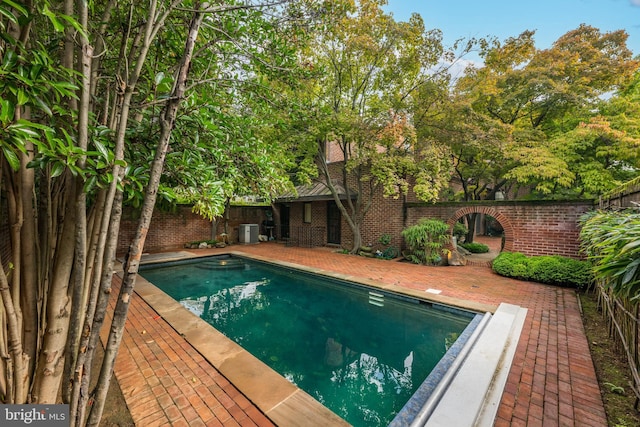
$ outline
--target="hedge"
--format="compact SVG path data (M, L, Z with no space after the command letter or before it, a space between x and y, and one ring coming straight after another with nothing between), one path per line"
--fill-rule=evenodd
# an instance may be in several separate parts
M488 245L481 243L474 242L472 243L462 243L458 245L462 247L472 253L488 253L490 249L489 249Z
M591 263L587 261L582 261L556 255L540 256L533 256L529 257L521 253L502 252L494 260L492 264L493 271L500 275L513 278L547 284L571 287L584 288L588 287L593 281L593 272Z

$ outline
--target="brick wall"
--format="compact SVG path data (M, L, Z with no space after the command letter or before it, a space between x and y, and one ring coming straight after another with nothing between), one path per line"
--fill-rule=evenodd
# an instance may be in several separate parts
M415 203L407 204L407 225L413 225L421 218L437 218L446 221L452 226L458 219L467 214L474 213L479 213L492 216L498 220L504 229L505 241L504 250L523 253L530 256L537 255L560 255L579 259L579 220L582 215L594 208L594 203L583 201L570 202L548 201L492 201L490 202L476 202L440 203L433 205Z
M227 226L227 232L230 243L239 242L239 232L240 224L259 224L259 233L264 234L265 230L263 229L262 224L267 218L266 212L271 210L271 207L259 206L231 206L228 213ZM214 238L224 232L224 226L225 220L221 218L217 220L215 225L216 229ZM209 240L211 237L207 237Z
M182 248L186 242L212 239L213 223L191 212L191 207L181 207L175 212L154 212L145 244L145 252L163 251ZM246 222L261 224L266 217L264 213L267 208L245 207L234 207L231 211L229 226L235 242L238 240L238 225ZM135 210L125 209L120 229L117 253L124 254L134 236L138 223L138 215ZM10 260L11 255L10 236L10 231L5 203L0 203L0 261L6 266ZM219 230L216 235L222 232L222 221L218 220L217 225Z
M304 223L304 207L305 203L301 202L297 203L289 203L290 208L289 227L289 240L292 245L308 246L309 247L327 245L327 201L311 201L311 223Z
M378 192L373 197L371 207L365 216L363 225L361 227L362 242L365 246L371 244L375 246L379 239L384 233L393 236L390 245L399 248L402 246L402 241L401 232L404 228L403 197L396 198L388 197L384 197L382 193ZM341 223L341 247L351 249L353 242L353 233L344 216ZM329 166L331 176L341 176L341 163L334 163ZM351 176L348 182L349 189L357 191L358 187L353 176ZM365 195L365 203L369 195ZM365 184L365 191L367 187Z
M504 229L505 241L504 250L519 252L529 255L543 255L556 254L579 259L579 218L586 212L594 208L594 203L586 201L497 201L453 202L430 204L417 201L414 195L410 194L405 198L388 198L379 193L374 196L371 207L364 219L361 229L363 244L376 244L383 234L391 235L391 245L402 249L404 244L401 234L402 230L417 223L421 218L438 218L452 225L466 214L477 213L494 217ZM188 241L211 239L213 226L207 221L191 213L188 208L183 208L176 214L158 213L154 215L145 249L149 251L178 248ZM290 202L290 239L308 239L312 246L326 245L327 210L328 200L311 202L311 223L303 223L304 202ZM262 221L266 219L265 213L271 207L233 207L228 220L230 240L237 241L239 225L245 223L258 223L262 234ZM341 223L341 247L350 249L353 241L353 234L344 216ZM330 164L332 176L340 176L339 164ZM219 219L214 235L221 234L223 221ZM352 180L348 185L352 190L357 191L357 183ZM122 238L126 229L124 220Z
M185 243L190 241L207 240L212 239L212 223L192 212L190 207L179 207L177 211L172 213L155 211L152 218L144 248L144 252L152 252L183 248ZM121 223L117 250L118 254L125 253L134 236L138 223L137 211L131 210L125 210Z
M392 237L390 245L399 248L402 246L402 241L401 232L404 228L403 199L399 198L395 199L390 197L385 197L380 193L373 197L373 202L371 207L364 219L364 223L361 229L362 235L362 242L366 245L375 245L383 234L388 234Z
M189 241L206 240L211 239L212 229L211 222L191 212L189 207L180 207L176 213L155 212L153 216L145 244L145 252L168 250L182 248L184 244ZM134 236L138 221L137 213L132 210L125 210L121 224L118 245L118 254L124 253ZM10 232L5 203L0 203L0 259L5 267L11 259Z
M380 195L375 200L362 228L363 244L374 243L385 233L392 235L392 245L400 248L403 244L400 232L408 226L415 224L420 218L439 218L452 224L465 214L476 212L492 216L500 222L505 232L505 250L521 252L527 255L538 255L555 254L577 258L579 254L579 232L578 221L581 215L595 207L590 202L522 201L440 203L436 204L408 203L404 206L402 199L385 198ZM182 248L185 242L212 239L212 223L192 213L189 207L182 207L175 213L155 212L145 246L147 252ZM309 227L326 226L327 201L312 202L312 224L303 224L303 203L290 203L290 225L292 231L297 227ZM237 230L240 223L253 223L262 224L267 208L238 207L232 209L229 224L233 241L237 241ZM118 250L123 254L134 235L138 222L134 211L128 211L122 221ZM0 217L0 256L4 265L8 263L10 255L9 229L6 212L2 210ZM342 247L349 248L353 240L352 234L344 217L342 223ZM222 221L218 220L216 235L222 232ZM326 244L326 232L321 240L313 243L319 245ZM6 209L6 204L2 203L0 209Z

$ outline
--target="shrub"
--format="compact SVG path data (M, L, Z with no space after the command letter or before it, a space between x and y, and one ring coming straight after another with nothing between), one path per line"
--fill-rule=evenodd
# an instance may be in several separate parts
M391 242L392 238L391 234L385 233L379 237L378 242L384 246L388 246Z
M489 252L489 248L486 244L478 243L472 242L474 243L463 243L458 246L460 246L464 248L468 251L472 253L485 253Z
M527 266L528 262L527 257L523 254L515 252L514 253L506 252L502 252L493 260L492 267L497 274L507 277L511 277L520 279L524 279L523 275L525 275L528 268Z
M520 253L501 252L493 261L492 267L495 272L503 276L519 279L533 281L540 283L581 288L586 287L593 281L592 265L588 262L555 255L549 256L536 256L528 257Z
M640 212L628 210L618 212L602 211L592 212L584 215L581 219L582 228L580 235L583 251L593 263L595 275L619 297L635 300L640 297Z
M443 246L448 242L449 238L448 232L449 228L445 222L440 220L423 218L416 225L409 227L401 232L410 250L408 257L411 261L417 264L435 265L439 263L442 259Z
M454 225L452 233L454 237L456 237L457 242L461 242L466 236L468 232L468 228L462 223L457 221Z
M393 259L397 257L399 253L398 249L394 246L390 246L383 250L384 251L379 251L379 255L376 255L379 257L383 259L389 260Z

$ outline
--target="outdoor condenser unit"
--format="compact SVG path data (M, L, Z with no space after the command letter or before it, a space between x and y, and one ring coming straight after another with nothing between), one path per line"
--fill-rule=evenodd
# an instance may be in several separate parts
M239 231L239 239L240 243L248 244L253 243L258 243L259 228L258 224L240 224Z

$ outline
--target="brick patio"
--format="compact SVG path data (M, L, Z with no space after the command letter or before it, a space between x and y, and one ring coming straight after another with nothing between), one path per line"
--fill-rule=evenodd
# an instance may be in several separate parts
M606 417L580 314L578 300L574 290L512 280L495 275L489 268L481 266L445 267L428 267L340 254L326 248L296 248L277 243L263 243L255 245L235 245L230 248L235 251L339 274L416 290L439 289L441 297L453 301L460 300L495 307L502 302L516 304L529 309L494 426L607 426ZM132 301L125 336L117 360L115 372L136 425L143 426L265 426L274 424L198 353L162 318L137 295ZM191 251L200 255L222 253L223 249Z

